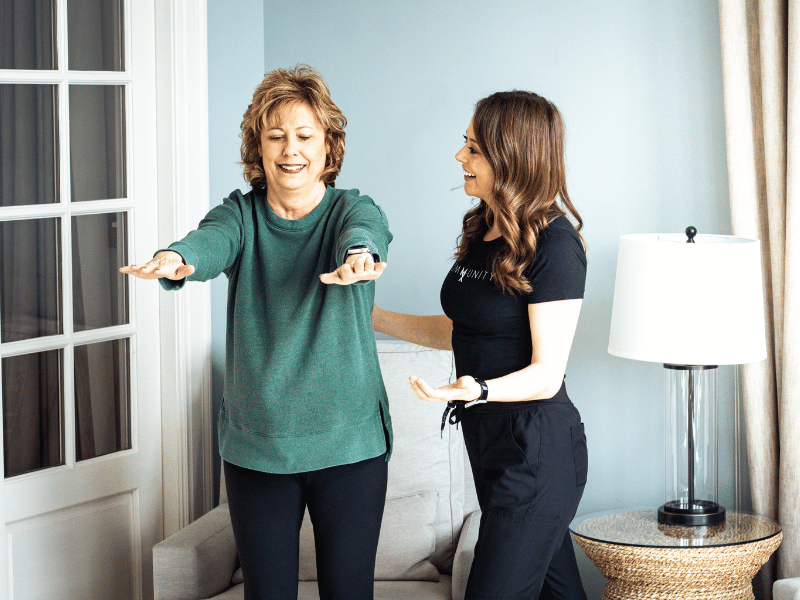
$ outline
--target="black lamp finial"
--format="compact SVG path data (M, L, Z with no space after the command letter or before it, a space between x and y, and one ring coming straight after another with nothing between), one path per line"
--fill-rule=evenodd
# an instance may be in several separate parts
M693 226L688 226L685 230L687 237L688 238L686 243L695 243L694 237L695 237L697 233L697 229Z

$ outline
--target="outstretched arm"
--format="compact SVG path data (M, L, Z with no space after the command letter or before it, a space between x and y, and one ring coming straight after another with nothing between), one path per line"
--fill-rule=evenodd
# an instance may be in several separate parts
M582 303L582 299L570 299L528 305L532 343L532 356L531 365L502 377L486 381L489 391L488 400L494 402L509 402L552 398L561 387ZM419 398L432 401L475 400L480 396L481 389L472 376L464 375L452 384L435 389L417 377L408 377L412 388Z
M189 276L195 272L195 266L185 264L183 258L179 253L172 251L160 251L151 260L146 263L124 266L119 269L120 272L144 279L155 279L166 278L172 280L180 280Z
M431 348L446 350L452 350L451 338L452 334L452 321L445 315L419 316L394 312L381 309L374 304L372 314L374 330L391 336L400 339Z

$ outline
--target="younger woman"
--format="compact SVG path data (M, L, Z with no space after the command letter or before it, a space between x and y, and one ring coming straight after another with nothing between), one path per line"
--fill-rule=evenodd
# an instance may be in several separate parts
M414 376L409 378L416 395L425 400L448 402L445 414L452 425L461 421L482 514L477 544L466 592L466 600L515 600L545 598L586 600L567 527L575 514L585 486L587 469L586 439L578 411L567 396L564 375L584 293L586 257L579 231L583 222L566 193L563 122L556 106L534 93L517 91L492 94L478 103L457 159L464 167L465 192L481 201L465 215L455 261L441 288L441 301L445 315L419 317L373 308L375 330L429 347L453 350L458 381L435 390ZM577 222L577 231L565 214L567 210Z

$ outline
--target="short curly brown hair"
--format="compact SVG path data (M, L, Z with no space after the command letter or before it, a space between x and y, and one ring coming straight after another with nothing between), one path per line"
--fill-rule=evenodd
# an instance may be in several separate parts
M243 175L254 190L263 190L266 186L266 178L261 159L260 146L262 129L269 125L275 113L288 104L299 102L307 105L313 112L325 131L326 153L325 167L320 176L322 182L333 185L340 171L345 151L345 134L346 118L332 100L326 83L321 74L307 64L298 64L291 70L277 69L267 74L261 84L256 88L252 101L244 115L241 125L241 163L244 168Z

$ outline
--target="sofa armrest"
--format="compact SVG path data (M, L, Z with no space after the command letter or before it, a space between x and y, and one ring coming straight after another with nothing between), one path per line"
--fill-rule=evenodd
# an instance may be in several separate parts
M155 600L198 600L210 598L229 588L237 559L237 552L227 505L221 505L153 547L153 560Z
M463 524L454 557L452 573L452 600L462 600L464 599L468 578L474 555L474 548L477 541L480 523L481 513L479 510L473 512L468 515Z
M790 578L775 581L773 585L773 600L800 600L800 577Z

